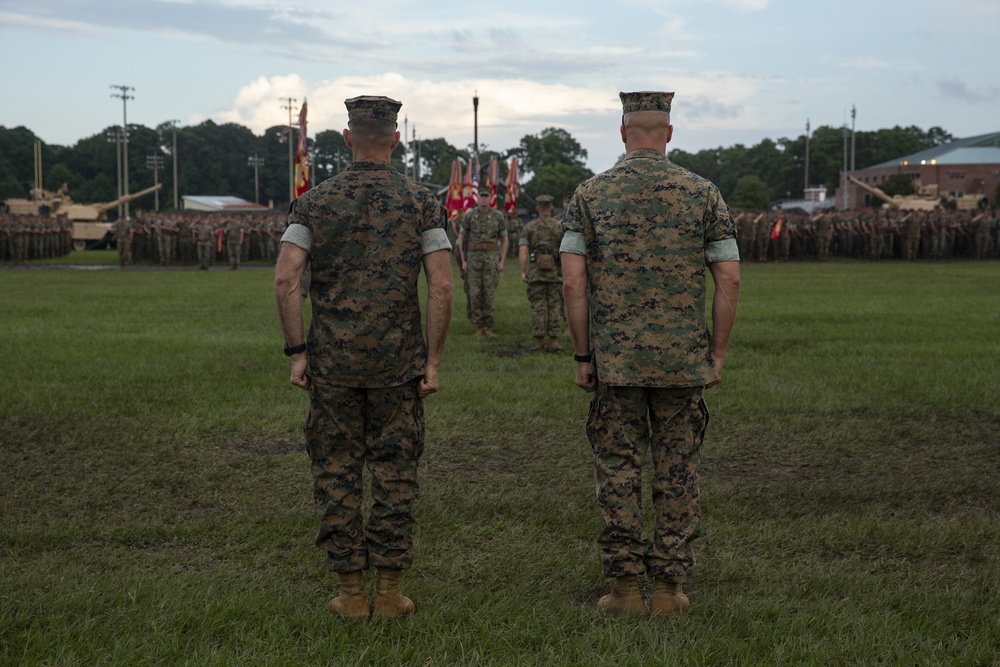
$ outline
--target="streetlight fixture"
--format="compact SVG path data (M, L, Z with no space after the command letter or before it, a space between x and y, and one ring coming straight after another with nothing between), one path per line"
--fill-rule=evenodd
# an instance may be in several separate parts
M177 147L177 126L179 121L175 120L169 120L165 122L170 125L172 132L172 153L171 151L173 174L173 206L174 210L179 210L178 183L178 170Z
M158 172L163 166L163 157L160 155L148 155L146 158L146 168L154 170L154 186L159 184ZM160 208L159 197L159 188L154 192L155 202L155 211L159 212Z
M117 180L116 199L120 199L122 195L122 174L121 151L121 143L120 145L121 132L120 128L116 128L112 131L107 132L106 136L108 143L115 142L117 170ZM122 206L120 203L117 208L118 219L122 219Z
M248 158L248 164L254 168L255 192L255 203L259 204L259 168L264 164L265 160L263 157L259 157L256 153L254 155Z
M120 84L115 86L114 84L109 87L118 90L118 93L112 93L111 97L121 99L123 104L122 144L123 162L123 196L128 197L129 193L129 174L128 149L127 100L134 99L134 96L129 95L129 91L134 91L134 87ZM126 200L124 204L124 214L126 219L130 218L129 209L129 204Z

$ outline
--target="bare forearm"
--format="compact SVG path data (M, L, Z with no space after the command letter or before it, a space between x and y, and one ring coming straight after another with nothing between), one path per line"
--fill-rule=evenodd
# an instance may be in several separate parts
M562 253L562 263L564 274L563 289L566 311L567 322L575 353L583 355L590 353L589 324L589 306L587 294L587 276L585 259L581 256Z
M725 358L736 315L740 289L739 262L723 262L709 266L715 283L715 291L712 306L712 324L713 356L719 362Z
M443 356L443 350L449 327L451 314L453 288L451 280L451 270L449 253L442 251L431 254L431 259L426 258L428 290L426 323L427 327L427 365L435 369L440 366Z

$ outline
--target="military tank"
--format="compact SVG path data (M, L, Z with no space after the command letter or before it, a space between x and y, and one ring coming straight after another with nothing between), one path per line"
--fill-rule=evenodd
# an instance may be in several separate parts
M45 217L59 217L64 216L73 223L72 240L74 250L83 250L98 244L106 239L114 226L107 221L107 212L119 206L152 193L162 188L162 182L150 187L109 202L86 204L75 203L67 194L67 188L65 184L56 192L41 190L34 199L9 199L3 202L2 211L14 215L33 215Z
M890 196L879 188L864 183L853 176L848 175L849 181L881 200L889 207L900 210L909 211L933 211L944 207L942 199L937 195L937 185L917 187L917 194L903 196L899 195Z

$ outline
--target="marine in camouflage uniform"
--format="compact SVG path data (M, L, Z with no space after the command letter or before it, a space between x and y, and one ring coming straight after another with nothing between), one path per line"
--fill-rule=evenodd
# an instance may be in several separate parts
M226 220L224 227L225 231L226 245L231 270L236 270L240 268L241 257L243 245L246 235L246 228L241 218L237 215L233 215Z
M207 218L203 216L196 219L192 228L192 241L196 244L199 267L202 270L208 270L212 263L215 252L215 230Z
M340 616L367 616L369 610L362 571L374 566L379 571L374 615L397 616L413 613L413 603L400 593L401 572L412 565L414 508L418 493L417 468L424 445L424 398L437 390L439 369L451 311L450 248L440 206L432 193L399 173L391 166L390 157L400 138L395 123L400 103L381 96L347 99L350 123L343 136L355 159L348 169L308 191L291 204L276 270L276 298L294 385L309 390L310 407L304 435L312 462L315 498L321 519L316 543L327 552L329 565L339 576L341 593L330 602L330 610ZM308 260L312 266L310 293L312 316L308 336L304 336L300 277ZM422 265L428 278L427 342L423 335L417 287ZM362 516L363 467L371 471L371 507L366 525Z
M739 294L739 259L734 227L727 207L714 184L671 163L664 154L672 132L669 113L673 93L621 93L623 108L622 136L628 153L615 167L584 182L578 189L562 224L566 231L561 246L567 313L577 362L576 383L593 395L586 430L594 453L602 528L598 541L604 574L615 579L611 592L597 603L601 610L645 614L636 577L647 572L654 580L648 611L656 616L684 612L689 603L681 588L695 562L691 546L700 529L699 459L708 414L701 391L719 382ZM648 449L654 463L653 492L655 531L651 540L643 539L641 508L642 461ZM706 266L716 286L712 309L712 334L706 323Z
M561 275L558 262L558 252L563 234L560 222L553 218L553 198L548 195L539 195L536 200L538 217L526 224L521 232L518 249L522 281L527 284L527 293L532 315L532 334L535 341L534 350L557 352L562 349L558 342L560 330L561 288ZM546 335L550 341L545 345Z
M494 323L496 290L503 267L508 245L507 226L503 214L489 206L492 193L490 189L484 188L479 190L477 206L466 214L461 220L458 242L463 271L469 288L469 299L471 303L471 321L477 336L496 337L492 330Z
M132 247L134 232L132 226L128 220L123 217L117 220L113 226L115 234L120 267L124 269L131 265L132 259Z

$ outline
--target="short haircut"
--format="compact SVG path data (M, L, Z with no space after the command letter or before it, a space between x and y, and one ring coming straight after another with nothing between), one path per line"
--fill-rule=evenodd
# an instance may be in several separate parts
M351 132L353 142L368 147L386 147L391 144L397 126L396 122L382 119L362 118L349 121L348 127Z
M670 124L670 117L669 113L658 111L636 111L622 115L622 124L628 129L632 129L644 132L651 132L661 130L665 130Z

